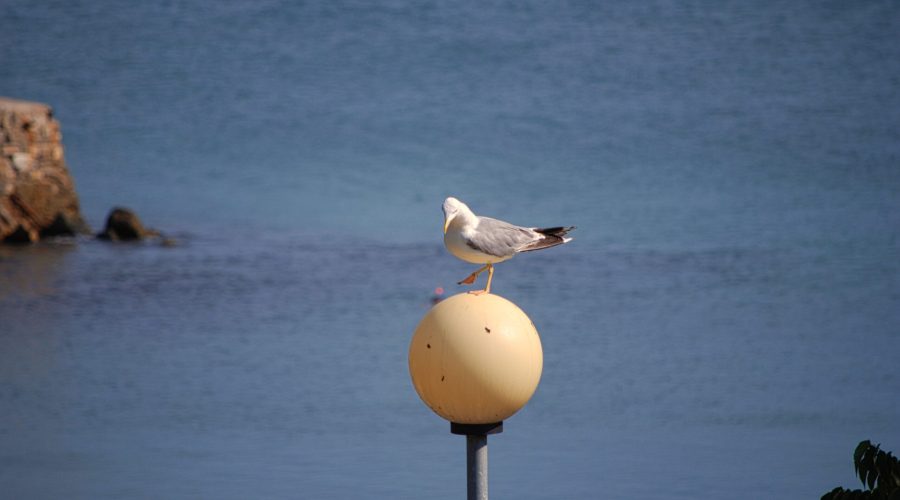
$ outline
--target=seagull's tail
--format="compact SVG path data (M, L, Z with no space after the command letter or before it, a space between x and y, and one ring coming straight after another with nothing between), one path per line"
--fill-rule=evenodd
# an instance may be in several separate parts
M519 250L521 252L532 251L551 247L567 243L574 238L566 237L567 233L575 229L575 226L567 227L537 228L532 229L544 237L530 244Z

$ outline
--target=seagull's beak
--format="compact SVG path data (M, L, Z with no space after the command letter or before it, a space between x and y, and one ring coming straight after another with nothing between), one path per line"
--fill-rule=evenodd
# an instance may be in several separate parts
M449 218L446 218L443 230L444 234L446 234L449 226L452 220L452 217L447 217Z

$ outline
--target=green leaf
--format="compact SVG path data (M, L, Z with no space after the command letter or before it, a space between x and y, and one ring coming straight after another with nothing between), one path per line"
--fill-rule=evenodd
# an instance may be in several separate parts
M832 490L821 497L820 500L838 500L840 497L840 493L845 490L841 487L837 487Z
M821 500L842 500L847 499L853 497L852 492L841 487L838 487L827 493L821 497ZM859 489L855 491L860 491Z
M871 446L871 442L868 440L864 440L859 443L854 452L854 464L855 472L858 476L862 457L865 451Z
M871 490L874 486L878 473L876 468L875 459L879 451L878 445L874 446L871 446L864 451L859 463L859 476L864 486Z
M875 459L875 463L878 474L878 488L887 491L892 485L892 471L894 464L893 458L889 453L879 452Z

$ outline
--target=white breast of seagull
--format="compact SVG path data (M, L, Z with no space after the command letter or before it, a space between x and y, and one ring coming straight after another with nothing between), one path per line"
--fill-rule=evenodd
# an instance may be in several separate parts
M450 252L458 258L474 264L495 264L511 258L515 253L514 251L508 255L502 256L488 254L473 246L473 242L477 237L477 225L473 224L465 224L461 221L454 220L450 225L444 237L444 244Z

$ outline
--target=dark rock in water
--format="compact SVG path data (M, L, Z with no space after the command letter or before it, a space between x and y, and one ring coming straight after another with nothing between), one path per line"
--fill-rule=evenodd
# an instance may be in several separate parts
M90 232L80 213L79 203L73 182L64 159L59 122L53 118L51 107L44 104L17 100L0 97L0 243L31 243L45 237L77 234Z
M116 207L110 213L107 218L106 225L103 231L97 235L98 238L113 241L135 241L144 239L148 237L159 236L158 232L154 230L145 228L136 214L129 209L121 207Z

